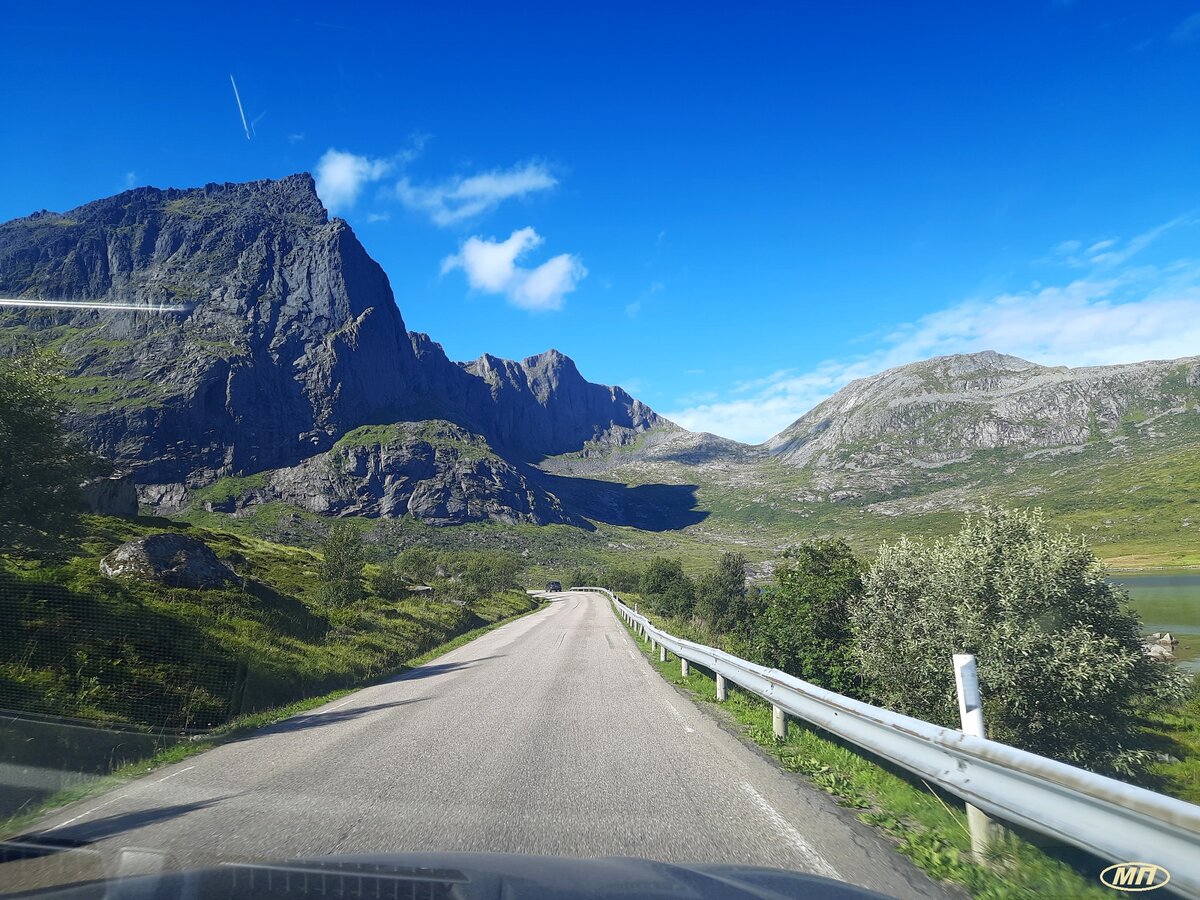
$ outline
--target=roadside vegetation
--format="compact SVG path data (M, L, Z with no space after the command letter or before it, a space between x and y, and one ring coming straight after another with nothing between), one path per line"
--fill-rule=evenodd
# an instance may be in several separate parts
M813 541L785 551L769 585L751 588L738 575L746 559L726 552L711 572L690 578L676 559L649 560L638 584L641 603L674 634L716 646L830 689L951 728L959 727L951 654L972 653L977 656L989 737L1101 773L1144 784L1190 800L1197 800L1197 703L1192 679L1173 666L1150 659L1141 648L1138 617L1128 610L1125 590L1105 579L1105 569L1082 539L1047 526L1039 510L992 508L967 519L955 535L932 541L901 540L881 546L872 561L863 561L842 541Z
M657 653L650 653L648 644L640 644L643 654L664 678L698 701L714 704L714 714L731 718L743 736L771 754L784 769L795 773L832 796L838 804L855 811L860 820L885 832L899 851L933 878L963 885L975 897L991 900L1025 900L1032 897L1110 898L1111 892L1067 863L1015 836L1006 833L995 840L985 864L972 857L965 813L959 800L923 784L911 782L881 762L821 731L792 721L785 741L778 741L773 734L771 708L765 701L730 684L726 701L717 705L714 679L700 666L691 665L689 675L682 677L678 661L659 662Z

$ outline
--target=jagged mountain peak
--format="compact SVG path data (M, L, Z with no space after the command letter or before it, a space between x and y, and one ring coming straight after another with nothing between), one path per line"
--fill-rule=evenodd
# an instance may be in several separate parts
M74 423L95 449L115 460L164 503L222 477L296 466L359 426L441 418L481 436L510 461L520 464L577 447L613 432L652 428L658 417L620 390L586 382L571 359L554 349L517 362L485 354L472 363L454 363L428 334L408 334L385 273L365 251L344 219L330 218L308 173L280 179L179 189L138 188L61 213L46 212L0 224L0 295L121 302L147 306L147 312L27 309L0 311L0 353L31 332L56 345L69 360L78 413Z

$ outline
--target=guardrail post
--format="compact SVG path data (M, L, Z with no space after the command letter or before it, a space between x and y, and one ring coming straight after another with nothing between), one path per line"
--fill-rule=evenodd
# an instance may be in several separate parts
M659 662L667 662L667 651L664 644L659 643Z
M962 730L965 734L986 738L975 655L969 654L953 654L953 659ZM972 852L978 860L983 861L990 846L993 828L992 820L981 810L970 804L966 804L966 809Z
M716 674L716 700L721 703L727 699L727 684L724 675Z
M689 673L689 664L688 660L681 657L681 673L684 678L688 677Z
M772 723L774 736L779 740L786 740L787 736L787 717L785 711L779 706L772 704Z

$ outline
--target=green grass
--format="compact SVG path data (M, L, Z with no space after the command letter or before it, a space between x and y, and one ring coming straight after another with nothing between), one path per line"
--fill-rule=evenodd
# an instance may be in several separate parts
M369 685L398 675L429 662L503 625L544 608L540 601L530 600L532 607L522 610L509 599L494 597L477 605L477 614L487 623L455 637L403 663L394 670L363 683L239 717L211 731L199 739L183 741L161 750L148 758L128 762L107 776L59 791L31 808L0 822L0 839L14 836L54 810L88 797L107 792L132 780L229 742L243 739L264 727L331 702Z
M334 444L332 449L335 454L339 451L355 447L381 446L403 442L425 442L437 450L449 451L464 459L495 458L494 452L482 437L465 431L446 421L433 419L424 421L361 426L348 432Z
M1002 833L984 865L972 858L964 808L956 798L922 784L915 784L822 731L792 720L786 741L779 741L773 736L770 704L731 685L727 700L713 712L727 714L736 722L743 737L771 753L783 768L806 779L813 786L830 794L841 805L858 811L858 819L883 831L899 851L934 878L963 885L974 897L1001 898L1064 897L1111 897L1109 890L1014 834ZM663 663L638 639L643 655L662 677L687 693L695 701L716 705L715 681L698 666L691 666L689 677L683 678L676 658Z
M309 550L159 519L125 520L85 516L80 532L60 558L37 561L0 559L0 707L148 728L211 728L233 717L366 681L390 671L459 633L529 608L532 602L521 592L466 608L433 600L403 598L391 602L372 596L346 609L323 608L315 594L318 557ZM132 537L165 530L185 533L205 541L245 582L218 590L188 590L99 575L99 558Z

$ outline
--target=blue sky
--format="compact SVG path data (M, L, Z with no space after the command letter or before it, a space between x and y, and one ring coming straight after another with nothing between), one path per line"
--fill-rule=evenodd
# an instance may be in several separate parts
M1000 4L617 3L595 4L388 4L356 6L294 3L273 13L255 8L28 4L6 10L0 73L9 89L0 154L0 219L71 206L136 185L186 186L315 172L326 204L346 219L388 274L408 327L430 333L458 360L488 352L520 358L554 346L575 358L587 378L624 387L681 424L753 442L766 439L851 378L940 353L995 349L1051 364L1086 365L1200 353L1200 2L1046 2ZM255 136L247 141L230 82L233 74Z

